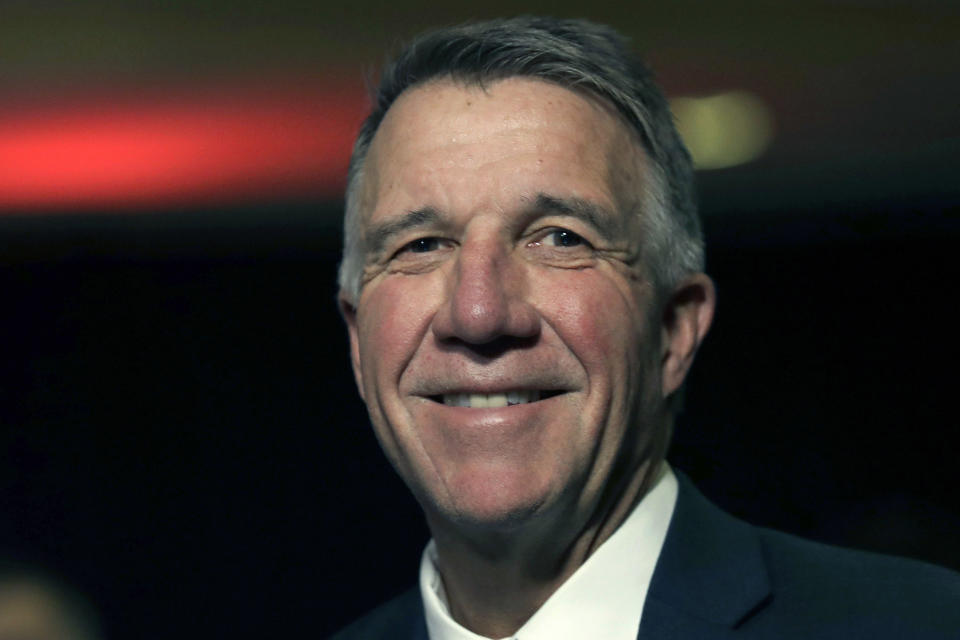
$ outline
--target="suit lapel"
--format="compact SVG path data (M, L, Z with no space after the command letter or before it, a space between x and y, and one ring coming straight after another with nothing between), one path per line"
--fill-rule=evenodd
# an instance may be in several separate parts
M678 472L679 491L677 502L664 545L652 578L640 626L639 640L690 640L727 638L740 622L762 607L770 593L770 584L759 540L753 528L725 513L706 500L683 474Z
M402 629L394 629L390 635L385 635L384 638L405 638L411 640L429 640L424 610L419 588L413 588L410 600L411 604L408 610L410 615L406 620Z
M410 636L411 640L429 640L429 638L424 615L423 615L422 608L418 615L413 622Z

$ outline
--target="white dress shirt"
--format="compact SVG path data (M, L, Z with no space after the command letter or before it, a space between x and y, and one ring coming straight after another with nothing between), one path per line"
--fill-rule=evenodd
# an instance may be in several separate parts
M677 479L665 462L657 482L621 525L534 614L509 640L636 640L642 612L652 575L665 538L677 497ZM437 569L437 554L435 544L431 539L423 553L420 571L420 588L430 640L490 640L463 627L451 617L441 577Z

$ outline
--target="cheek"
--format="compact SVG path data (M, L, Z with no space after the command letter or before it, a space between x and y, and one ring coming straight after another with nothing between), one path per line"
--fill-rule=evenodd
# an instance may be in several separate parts
M422 292L411 291L409 287L395 286L382 286L389 283L382 283L375 288L365 292L358 312L360 335L360 358L366 374L372 371L377 372L372 376L364 375L367 385L382 383L384 374L395 380L419 345L430 315L428 299Z
M630 367L629 360L635 357L643 326L638 302L629 286L599 275L596 270L588 269L565 274L554 282L549 289L552 293L549 299L551 322L563 341L574 353L588 370L610 369L616 365Z

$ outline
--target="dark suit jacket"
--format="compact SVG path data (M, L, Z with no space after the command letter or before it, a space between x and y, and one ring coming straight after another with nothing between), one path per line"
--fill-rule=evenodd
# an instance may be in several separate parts
M761 639L864 640L960 640L960 574L915 561L829 547L770 530L754 527L730 516L707 501L682 474L678 473L680 494L651 583L641 621L639 640ZM428 640L419 590L415 588L392 600L337 634L333 640Z

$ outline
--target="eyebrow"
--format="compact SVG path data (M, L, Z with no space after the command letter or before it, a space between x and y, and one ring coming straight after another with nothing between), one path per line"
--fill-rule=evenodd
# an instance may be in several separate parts
M393 237L416 227L438 224L442 218L441 214L432 207L423 207L388 219L369 228L366 233L366 240L368 251L371 255L378 255L383 251Z
M592 226L600 233L611 238L615 236L617 231L622 228L622 220L609 209L597 203L579 198L568 198L555 196L540 192L536 197L532 208L537 212L543 214L556 214L570 216L580 219Z

